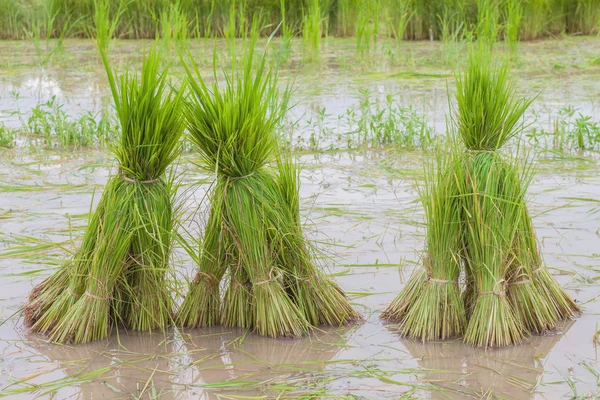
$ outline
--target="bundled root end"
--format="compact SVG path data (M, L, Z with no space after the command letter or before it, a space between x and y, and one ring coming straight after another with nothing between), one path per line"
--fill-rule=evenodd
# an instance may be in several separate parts
M412 306L406 313L400 323L400 333L404 336L423 341L434 340L443 340L461 336L467 323L463 300L460 289L456 281L444 281L426 280Z
M220 292L218 283L213 283L205 279L201 279L190 283L188 292L176 315L176 325L183 327L196 328L210 327L216 325L220 322Z
M521 343L524 336L524 330L519 320L516 318L512 308L505 296L489 293L491 294L479 294L474 306L472 315L465 330L464 339L466 343L480 347L502 347Z
M58 270L33 288L29 294L26 304L23 306L22 311L24 318L24 323L29 327L33 326L46 311L69 286L69 276L67 267L63 266Z
M393 322L401 322L406 314L414 304L414 303L419 296L427 278L427 274L424 268L418 268L411 276L405 287L403 289L393 301L384 311L381 315L381 318Z
M41 314L35 323L31 326L31 330L34 332L45 334L51 333L56 325L62 320L63 320L68 313L71 307L78 301L79 297L76 293L69 288L63 291L54 298L54 302Z
M110 331L111 322L110 315L111 302L109 298L96 296L86 291L68 311L51 332L50 341L64 343L83 343L103 339L107 337Z
M173 308L168 285L164 278L164 271L160 270L153 270L149 268L139 268L130 272L129 280L131 283L124 293L122 313L126 326L134 330L145 331L150 332L157 329L165 329L173 323Z
M557 320L560 320L573 318L578 315L581 311L580 307L575 302L562 288L549 271L544 267L537 267L539 268L533 272L533 282L547 305L553 309Z
M557 321L555 312L549 307L547 302L542 298L532 281L528 280L514 283L510 285L508 294L510 303L513 308L515 316L521 323L526 331L531 333L538 334L554 328Z
M232 278L223 300L223 305L221 323L228 327L238 327L247 329L251 329L254 324L254 317L252 309L252 305L253 301L251 291L251 286L249 282L242 282Z
M309 323L304 317L302 313L288 295L278 280L274 280L259 284L253 284L253 311L255 323L254 328L257 333L264 336L276 337L289 337L291 338L304 336L310 331L311 327Z
M360 319L360 314L353 308L345 295L338 285L331 279L321 274L316 273L311 277L299 281L297 286L298 294L297 299L299 308L308 322L314 326L322 324L334 326L340 326Z

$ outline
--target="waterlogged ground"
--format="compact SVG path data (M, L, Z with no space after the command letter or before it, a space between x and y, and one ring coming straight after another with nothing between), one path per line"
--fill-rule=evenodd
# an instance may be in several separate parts
M294 142L304 148L332 150L346 147L358 119L350 116L367 96L372 103L379 102L382 108L387 96L399 107L409 107L424 118L428 126L437 134L445 134L448 109L448 90L453 91L453 70L465 63L466 45L462 43L408 42L381 41L367 53L357 53L355 39L330 39L323 40L321 54L317 61L307 62L301 39L294 39L288 51L277 39L268 44L268 59L279 64L283 83L293 81L295 89L292 102L296 106L290 114L290 120L296 123L289 134ZM7 127L18 127L27 119L32 108L53 98L73 118L87 112L100 112L109 103L109 93L105 75L93 42L85 40L66 40L61 50L56 41L42 42L36 47L32 42L0 41L0 118ZM569 106L594 120L600 120L600 110L596 103L600 90L600 38L568 37L560 40L521 43L511 62L519 91L525 95L537 97L528 115L531 128L553 130L561 107ZM215 47L222 61L229 53L229 46L225 41L197 40L184 44L158 43L165 53L164 60L176 77L182 77L183 71L177 50L191 54L200 68L210 77ZM111 61L120 71L127 65L134 69L139 68L141 57L153 41L118 41L113 43ZM496 51L507 56L508 50L500 43ZM258 44L265 49L266 40Z
M106 150L85 150L76 152L39 150L29 147L0 151L0 394L15 398L152 398L176 399L303 398L563 399L600 397L600 264L598 260L600 213L600 161L595 154L541 153L528 198L547 265L585 310L581 318L563 323L557 331L528 339L523 345L500 349L477 349L455 341L424 344L398 337L393 327L380 321L379 314L402 288L419 261L425 233L416 187L425 154L419 151L383 150L328 151L302 154L302 209L308 233L331 258L322 260L364 316L363 322L349 327L319 330L306 339L273 340L237 330L219 328L178 331L150 335L119 331L108 340L77 346L47 344L43 337L28 333L17 311L31 288L67 258L83 231L91 204L95 204L114 164ZM461 57L459 53L447 62L441 44L422 43L408 44L391 60L382 44L372 63L357 64L352 42L330 41L318 67L304 65L298 52L284 68L285 76L296 76L304 84L296 94L298 116L326 106L325 125L336 127L336 115L357 103L360 89L368 89L421 110L438 132L443 131L446 107L446 75L452 72L448 63ZM23 113L55 94L71 113L100 109L106 98L106 87L90 42L68 42L63 56L47 67L37 67L34 48L24 43L0 42L0 109L6 112L0 116L7 125L19 126L20 120L9 113L17 108ZM570 39L526 44L516 74L523 92L544 89L534 106L548 123L558 107L571 104L597 117L594 100L600 92L599 68L592 61L600 52L600 39ZM186 155L178 167L185 177L185 210L193 213L209 185L192 185L204 178L191 163L193 154ZM181 279L191 276L195 266L178 252L173 263ZM140 45L130 42L114 46L123 59L134 60ZM312 125L305 122L295 127L294 136L310 137ZM8 93L18 90L19 100Z

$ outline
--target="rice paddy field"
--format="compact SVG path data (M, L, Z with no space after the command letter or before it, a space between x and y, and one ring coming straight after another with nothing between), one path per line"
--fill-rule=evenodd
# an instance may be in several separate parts
M20 310L32 288L46 278L77 248L94 207L116 164L107 147L115 124L108 82L94 42L88 39L0 41L0 364L0 397L14 398L151 399L302 399L325 398L356 399L600 399L600 212L600 37L565 37L518 43L517 51L502 43L495 45L496 51L509 57L518 93L536 97L526 115L527 129L507 147L526 149L534 159L535 173L526 196L546 266L584 311L578 318L561 322L556 330L525 338L522 344L499 348L477 348L456 340L425 342L399 337L397 327L380 319L380 314L399 293L420 263L425 242L424 214L417 190L423 179L423 164L444 135L453 109L454 71L465 63L466 45L459 41L397 41L383 38L358 51L355 38L323 38L317 53L308 52L301 38L260 40L258 44L279 67L280 83L293 82L292 108L279 132L301 161L300 213L307 236L318 244L320 260L363 317L359 322L340 327L319 328L300 339L272 339L239 328L215 327L143 333L114 328L109 338L82 344L55 344L25 327ZM200 237L207 218L204 199L212 183L190 146L175 164L183 225L193 236ZM160 41L162 60L176 83L186 75L176 46L185 46L206 76L212 74L212 51L227 55L230 44L223 39ZM116 40L111 43L110 58L116 70L137 69L152 40ZM180 304L197 266L180 246L175 246L174 264Z

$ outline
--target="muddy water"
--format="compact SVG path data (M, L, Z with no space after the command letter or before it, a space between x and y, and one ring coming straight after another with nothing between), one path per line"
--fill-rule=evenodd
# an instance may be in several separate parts
M419 179L423 154L416 152L344 152L302 155L302 209L308 236L319 242L322 250L336 257L322 260L364 316L363 323L343 328L318 330L308 338L288 341L262 338L243 331L219 328L188 330L149 335L119 331L107 340L79 346L53 345L26 330L17 312L30 289L59 265L83 231L90 204L94 204L114 165L109 155L101 151L68 153L15 150L0 154L0 322L0 393L9 393L11 398L31 398L33 393L42 397L99 399L112 398L216 399L250 395L254 398L299 398L355 395L359 398L462 398L555 399L598 395L598 351L592 339L600 327L600 265L597 258L600 191L600 164L592 157L542 159L530 190L531 207L546 263L586 311L578 320L563 322L557 331L528 339L523 345L502 349L476 349L456 341L424 344L398 337L393 326L382 323L378 316L401 289L418 262L424 242L423 216L414 181ZM367 88L382 96L389 93L402 104L420 106L433 126L444 122L446 78L397 74L403 71L423 71L428 74L448 74L449 68L435 64L442 54L439 44L419 43L405 47L407 59L397 66L373 65L355 65L348 50L352 42L327 43L332 54L316 72L297 64L283 72L305 83L296 95L300 102L298 115L325 106L331 114L357 103L358 90ZM56 93L71 113L100 109L107 93L89 42L68 42L66 61L43 69L31 65L36 56L26 44L0 42L0 109L6 111L0 118L8 124L20 123L10 111L18 108L23 112ZM572 104L596 115L593 99L600 91L597 68L588 63L594 54L600 54L600 41L594 39L526 44L517 74L523 91L545 88L534 106L547 117L562 105ZM208 186L203 184L186 193L186 210L194 211ZM173 262L181 278L191 276L195 265L180 255ZM134 43L124 43L114 49L124 59L134 59L140 54ZM202 177L189 162L189 155L180 165L188 184ZM18 101L6 94L11 90L20 91ZM335 125L335 115L325 121Z
M585 367L600 368L592 338L598 328L600 308L598 283L600 268L595 258L598 241L598 216L592 213L596 204L574 198L600 198L597 163L570 162L568 171L560 172L563 162L543 162L530 190L537 231L543 246L545 260L577 300L585 304L583 317L567 322L546 336L532 337L523 345L502 349L476 349L456 341L425 344L397 337L393 327L380 322L379 313L396 295L418 261L425 236L414 181L419 174L421 155L414 153L373 152L329 155L303 155L302 196L308 234L322 243L321 247L337 257L326 264L366 318L360 325L320 331L303 340L276 340L260 337L241 331L221 328L171 331L166 335L117 332L108 340L78 346L48 345L44 338L28 333L15 313L27 294L65 256L59 249L39 250L35 247L47 241L62 242L81 233L89 206L109 175L110 157L101 153L85 153L75 157L41 154L25 157L4 153L1 171L4 185L0 194L4 251L28 245L29 253L0 258L2 320L9 318L0 328L1 387L7 390L29 387L38 394L51 393L60 398L74 397L87 398L198 398L217 399L219 395L239 395L290 398L312 393L327 397L349 394L371 398L397 398L401 395L436 398L478 398L485 393L509 399L568 398L572 395L568 380L574 381L579 394L597 393L597 378ZM190 276L195 266L183 257L174 262L181 276ZM187 200L190 210L207 188L201 185ZM14 394L14 398L29 398L31 394ZM39 238L37 242L28 241L24 236ZM186 161L180 168L192 168ZM186 176L196 176L193 168Z

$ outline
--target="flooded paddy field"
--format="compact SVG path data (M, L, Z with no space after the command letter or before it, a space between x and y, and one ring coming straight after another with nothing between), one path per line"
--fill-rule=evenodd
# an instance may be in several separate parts
M394 326L380 321L380 313L400 291L414 268L419 266L425 238L423 215L417 189L428 152L415 146L379 145L356 136L354 125L360 125L361 105L368 90L371 104L386 106L387 96L400 108L412 107L415 114L402 114L395 128L420 120L434 136L443 135L448 114L447 87L452 87L452 68L461 63L461 46L428 42L406 43L399 49L382 42L370 62L358 60L352 41L332 39L325 44L320 62L306 64L297 48L281 66L283 77L292 78L298 83L288 129L282 134L290 136L304 167L301 176L301 208L307 234L319 244L323 262L364 317L360 323L346 327L318 330L305 339L268 339L235 329L220 328L184 330L172 329L166 335L117 331L107 340L72 346L47 343L46 338L28 332L18 311L32 287L58 267L79 242L89 214L116 163L103 147L76 150L51 148L25 135L17 147L0 151L0 395L12 398L162 398L166 399L315 398L549 399L596 398L600 395L600 265L598 261L600 210L600 163L596 152L556 148L556 135L532 136L535 129L550 132L564 121L558 110L569 106L590 117L589 131L600 117L595 101L600 93L600 68L594 60L600 55L599 38L569 38L565 40L521 43L514 71L521 93L538 94L529 117L531 124L521 142L536 159L536 173L527 196L546 265L583 308L583 315L544 335L528 338L519 346L496 349L477 349L458 340L424 344L397 336ZM54 97L68 116L100 112L108 106L108 88L91 41L68 41L61 55L51 63L41 66L33 46L24 42L0 42L0 117L6 127L19 129L30 117L33 109ZM202 217L192 219L210 185L194 164L194 152L185 153L176 169L183 175L182 197L189 230L201 236ZM135 64L148 42L115 42L112 57ZM181 282L192 277L196 266L179 250L173 259ZM200 41L190 45L195 58L210 69L212 41ZM173 57L173 74L182 74L177 59ZM358 116L345 118L353 109Z

